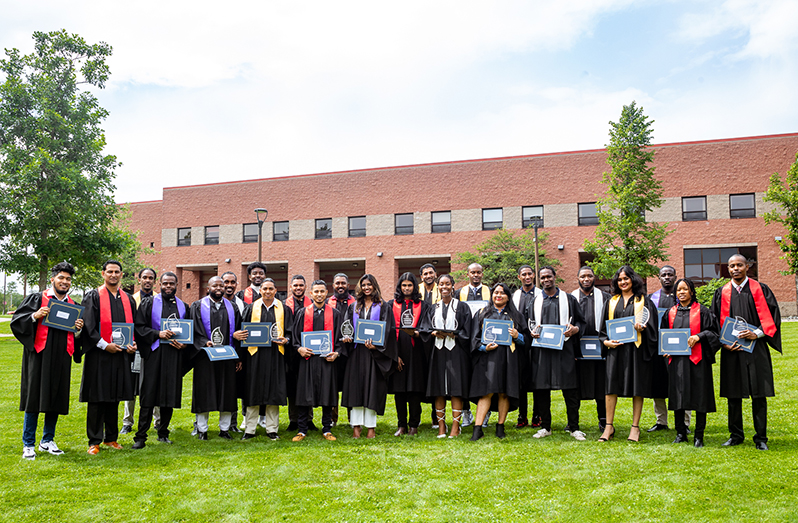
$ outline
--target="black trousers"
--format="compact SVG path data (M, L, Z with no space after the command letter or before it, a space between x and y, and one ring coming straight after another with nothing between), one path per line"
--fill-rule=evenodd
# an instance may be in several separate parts
M395 401L398 423L398 427L409 428L418 428L420 422L422 409L421 407L422 393L395 393ZM409 420L408 417L408 405L409 407Z
M147 441L147 433L150 428L152 422L154 407L142 407L140 409L138 428L133 441ZM160 407L161 417L157 433L159 438L166 438L170 435L169 426L173 413L173 407Z
M87 406L87 436L89 441L89 445L98 445L103 442L112 442L117 441L119 433L118 418L119 402L103 402L99 403L89 402Z
M297 414L298 432L307 435L309 431L309 424L312 417L313 407L304 407L296 406ZM330 432L332 425L332 406L322 406L322 434Z
M521 391L519 399L518 416L518 420L528 420L528 392ZM536 398L537 391L532 392L533 399L532 418L540 416L538 402Z
M579 408L580 402L578 389L564 389L562 392L566 407L568 426L571 431L579 430ZM552 423L551 404L551 390L539 390L535 392L534 400L541 418L541 427L550 431Z
M698 439L702 439L704 434L707 418L707 413L696 411L695 422L695 428L694 437ZM685 417L685 409L678 409L674 411L676 428L676 432L681 435L686 436L687 432L687 426L684 421Z
M752 398L752 411L754 426L756 433L753 438L754 443L765 443L768 441L767 434L767 397L760 398ZM739 441L745 440L743 425L742 398L728 398L728 428L732 439Z

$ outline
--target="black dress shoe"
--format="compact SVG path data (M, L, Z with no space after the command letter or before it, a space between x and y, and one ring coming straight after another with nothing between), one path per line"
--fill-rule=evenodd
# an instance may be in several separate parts
M267 435L267 437L271 440L278 440L279 438L278 433L274 432L270 433L265 434Z
M228 431L220 431L219 433L219 437L224 439L231 440L232 440L232 436L230 435Z
M298 430L298 423L295 421L291 421L288 426L286 430L290 432L294 432L294 431Z
M649 429L648 428L647 432L654 432L664 430L668 430L668 426L666 425L659 424L657 423Z
M700 448L704 447L703 438L696 438L698 437L694 438L694 447L699 448Z
M231 424L229 431L229 432L238 433L242 433L243 431L234 424Z
M146 447L145 441L141 440L137 441L135 441L131 447L133 449L142 449Z
M482 426L476 425L475 424L473 431L472 436L470 440L473 441L477 441L483 437L484 436Z
M762 450L766 451L769 450L769 449L766 443L764 442L758 442L760 443L756 443L756 449L758 450Z
M496 437L500 439L502 439L506 437L504 424L498 424L497 422L496 429Z
M241 438L242 442L244 440L254 439L256 436L255 434L244 433L242 437Z
M688 442L688 439L686 435L684 434L677 434L676 438L673 443L684 443Z
M119 434L127 434L132 432L132 426L130 425L123 425L122 429L120 430Z
M734 438L729 438L727 441L722 444L722 446L735 446L739 445L743 443L743 440L739 440Z
M168 444L172 444L173 442L167 437L158 437L157 441L163 443Z
M208 437L207 432L198 432L197 435L198 440L202 440L207 441L208 439Z

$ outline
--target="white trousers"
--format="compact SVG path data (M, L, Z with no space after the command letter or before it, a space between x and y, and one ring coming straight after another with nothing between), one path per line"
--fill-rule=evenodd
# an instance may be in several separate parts
M136 401L134 398L133 400L123 401L124 407L123 425L134 426L134 414ZM157 426L160 422L160 407L156 406L153 410L153 421Z
M375 410L363 407L352 407L350 413L350 426L364 426L367 428L376 428L377 414Z
M265 408L265 414L264 416L267 433L277 433L279 424L279 406L275 405L267 405ZM255 434L258 422L260 406L247 406L245 421L246 422L245 433L250 434Z
M204 412L196 414L197 428L199 432L208 432L209 412ZM220 431L228 431L230 427L232 416L232 412L219 412L219 427Z

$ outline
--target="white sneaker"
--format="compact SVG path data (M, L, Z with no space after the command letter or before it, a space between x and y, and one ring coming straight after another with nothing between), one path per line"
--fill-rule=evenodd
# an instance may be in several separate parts
M577 431L572 431L570 434L578 441L585 441L586 439L586 434L579 430L575 430Z
M488 411L483 422L482 426L483 428L487 428L489 424L492 412L490 411Z
M544 428L543 428L536 432L533 436L533 437L538 439L549 436L553 433L551 431Z
M61 455L65 452L61 451L53 440L49 442L41 442L39 446L39 450L44 452L44 451L48 452L53 455Z
M469 410L464 410L462 414L462 418L461 427L466 427L470 426L473 422L474 420L472 412Z
M246 426L246 419L243 419L239 427L241 430L245 430Z
M33 447L23 447L23 458L31 460L34 460L36 457L35 448Z

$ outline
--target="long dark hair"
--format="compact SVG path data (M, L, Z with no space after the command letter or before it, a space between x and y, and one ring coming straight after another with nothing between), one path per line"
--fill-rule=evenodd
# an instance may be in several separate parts
M611 282L611 288L610 290L612 295L620 295L621 291L618 285L618 280L621 273L625 273L627 277L629 277L632 282L632 292L635 298L644 295L644 283L641 277L635 272L633 268L627 265L624 265L616 271Z
M477 320L479 325L481 326L483 320L495 307L492 300L492 294L497 287L501 287L508 299L504 309L513 321L515 324L515 328L520 331L523 330L524 324L522 316L516 308L512 299L512 294L508 285L501 282L495 284L491 289L491 297L490 304L479 312Z
M402 282L407 281L411 281L414 286L413 292L411 295L411 300L415 302L421 301L421 294L420 294L418 281L414 275L409 272L404 272L400 277L396 286L394 295L394 299L398 301L404 301L405 297L401 289Z
M367 280L372 284L373 290L371 297L373 303L382 303L381 291L376 279L372 274L365 274L359 278L355 288L356 310L360 312L364 310L366 296L363 292L361 283Z
M693 281L689 279L683 278L679 278L676 282L674 286L674 294L678 287L679 283L684 282L688 287L691 298L690 305L691 306L693 302L697 302L697 297L695 285ZM677 305L681 305L681 302L677 299Z

